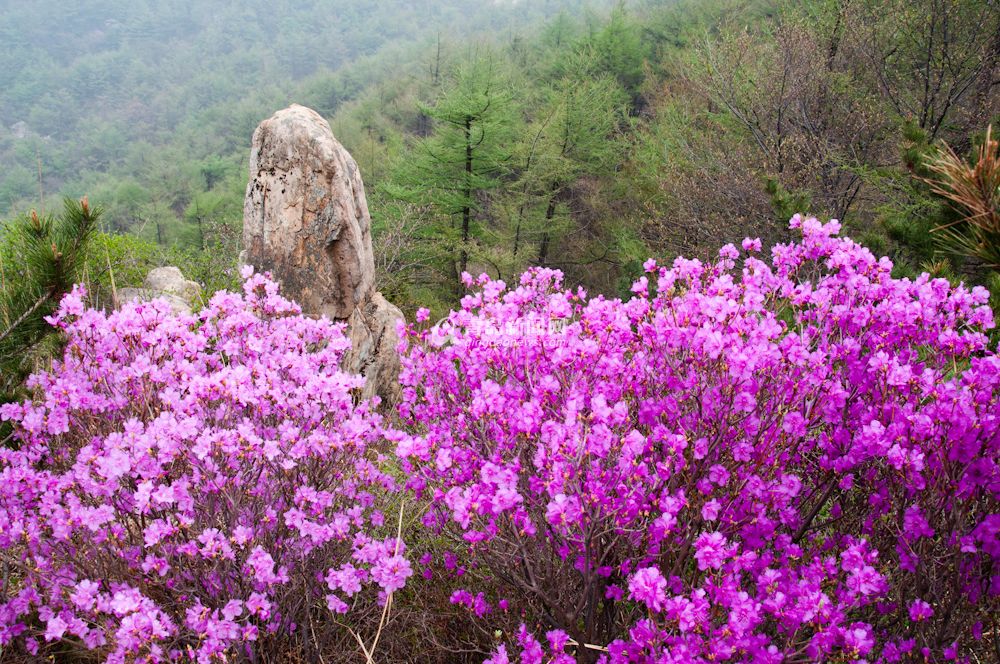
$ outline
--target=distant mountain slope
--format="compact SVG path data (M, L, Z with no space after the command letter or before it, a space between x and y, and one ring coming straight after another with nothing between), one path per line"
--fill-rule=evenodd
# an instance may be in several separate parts
M157 145L178 142L176 133L189 131L184 152L199 158L248 145L251 128L293 90L296 82L308 77L324 78L356 59L442 32L451 38L475 32L502 32L535 23L564 9L578 10L585 4L576 0L551 0L485 3L475 0L254 0L199 2L195 0L89 0L67 3L55 0L4 3L0 15L0 127L0 214L38 202L38 170L42 171L44 191L51 193L66 186L75 191L95 180L88 172L108 172L134 155L136 142Z

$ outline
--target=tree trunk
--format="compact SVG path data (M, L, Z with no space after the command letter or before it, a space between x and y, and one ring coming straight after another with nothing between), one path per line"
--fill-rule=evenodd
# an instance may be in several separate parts
M439 31L437 34L435 59L432 71L432 88L437 89L439 83L441 59L441 36Z
M470 233L472 204L472 193L473 151L471 139L472 116L466 116L464 127L465 149L465 173L464 202L462 210L462 244L460 252L460 274L467 271L468 261L468 245Z
M545 228L550 228L554 215L556 207L556 193L560 187L559 183L554 183L550 191L550 196L545 216ZM550 235L547 230L543 232L541 244L539 249L538 266L545 266L547 260L550 240Z

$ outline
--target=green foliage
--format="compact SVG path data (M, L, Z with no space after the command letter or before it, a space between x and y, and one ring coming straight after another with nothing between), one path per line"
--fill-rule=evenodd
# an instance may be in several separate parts
M780 223L788 219L796 213L809 213L811 206L809 192L789 192L777 178L770 177L765 179L765 190L770 197L770 201L775 213L775 220Z
M430 258L441 274L450 275L456 292L461 291L459 276L468 269L471 254L475 253L484 233L480 216L486 196L497 187L510 168L511 152L506 148L514 134L517 117L512 108L512 88L501 61L488 52L475 55L470 61L458 67L436 100L422 109L433 124L432 135L415 142L412 158L401 164L394 180L386 185L385 190L391 197L416 205L425 212L425 221L419 235L439 245L432 251L438 256Z
M189 0L175 2L83 0L70 7L56 0L40 0L7 8L0 16L0 158L6 166L0 177L0 217L38 202L40 160L44 192L74 195L89 191L96 204L107 206L112 228L133 230L162 244L199 245L199 236L183 213L196 194L213 189L235 171L243 178L251 134L258 123L291 100L302 101L329 115L364 93L371 83L405 71L430 34L460 35L497 32L537 22L564 9L580 7L582 0L559 0L543 3L482 3L471 0L393 0L363 4L347 0L250 0L213 6ZM149 193L125 218L114 211L115 184L132 180Z
M927 133L912 122L906 122L901 129L901 146L902 162L907 171L897 174L891 174L883 178L883 186L896 195L889 204L882 206L879 217L889 239L897 244L896 257L898 258L895 273L900 276L914 276L922 267L930 267L941 259L937 255L937 245L931 231L935 225L935 220L950 213L947 207L932 196L924 179L930 174L925 164L937 155L937 149L929 140Z
M209 291L234 284L250 134L260 120L294 100L319 109L362 169L372 215L379 288L408 313L423 305L440 314L456 303L461 270L508 278L537 263L556 267L592 291L625 294L648 254L705 256L719 244L759 236L767 245L787 240L786 219L798 211L839 218L875 250L892 256L899 274L931 273L983 283L991 278L975 261L943 248L934 229L959 217L925 182L943 137L964 156L1000 104L987 72L996 69L996 52L989 49L999 16L978 3L745 0L700 0L611 2L479 3L468 0L368 3L326 0L260 2L209 9L188 1L165 3L89 0L63 12L44 0L0 17L1 56L0 155L9 166L0 177L0 206L22 209L45 192L90 193L107 210L84 275L103 289L139 283L152 266L174 264Z
M51 335L51 328L45 320L54 310L60 299L81 278L89 241L96 229L101 210L90 207L86 199L78 202L66 199L62 214L40 216L34 212L18 217L5 226L0 237L0 377L0 402L16 399L23 380L33 368L39 349Z
M649 44L642 40L639 25L628 13L622 1L612 12L608 21L582 46L591 54L589 71L585 72L592 76L609 75L615 77L623 88L631 95L634 106L639 99L640 87L644 78L644 65L649 53Z
M975 132L970 138L969 155L963 159L942 142L931 140L930 132L909 121L903 127L902 155L909 175L899 186L906 193L901 202L884 209L882 222L889 236L901 245L898 255L901 273L914 273L920 269L957 281L964 278L993 288L992 265L1000 265L997 253L1000 243L992 236L989 209L994 209L992 219L996 218L996 201L991 202L976 194L996 189L985 181L996 179L995 154L990 155L985 143L987 139L985 132ZM991 160L995 168L989 173L982 172ZM970 225L966 220L971 214L978 222ZM969 204L976 210L970 212Z
M545 91L545 99L524 135L522 151L524 167L519 178L525 197L519 209L515 237L514 255L518 253L518 244L528 240L535 240L538 247L536 264L547 264L550 244L572 230L573 224L563 201L575 183L585 176L607 177L621 161L624 148L619 133L625 126L626 107L626 93L615 79L607 75L592 77L583 74L578 76L568 75L557 81Z
M150 269L166 264L163 249L154 243L143 240L133 235L101 232L96 232L92 237L82 278L89 287L92 299L97 299L99 303L110 303L117 288L141 286Z

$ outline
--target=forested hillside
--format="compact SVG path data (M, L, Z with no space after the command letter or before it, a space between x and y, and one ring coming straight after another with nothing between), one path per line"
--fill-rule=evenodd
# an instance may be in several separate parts
M965 251L952 251L928 232L952 214L924 181L924 164L946 142L964 157L998 112L997 64L1000 51L1000 14L994 1L923 2L727 0L619 3L611 6L567 2L470 3L223 3L86 3L66 11L36 3L4 12L0 152L8 165L0 181L0 205L12 213L85 192L104 209L104 230L134 236L107 239L126 279L139 277L148 262L182 262L205 285L218 286L233 272L250 134L261 119L294 100L329 116L336 136L355 154L368 187L385 289L407 309L428 300L442 310L455 301L464 269L507 277L534 263L561 267L572 280L603 292L618 293L637 275L644 256L703 255L719 242L757 234L767 241L782 239L785 220L795 211L835 217L878 250L898 257L901 271L922 269L987 282L991 273Z
M785 239L785 220L797 211L838 218L876 250L898 257L900 274L925 269L959 278L990 279L979 261L934 240L928 232L950 214L927 188L925 164L945 142L965 156L1000 109L996 75L1000 44L1000 13L995 3L775 2L685 2L620 5L599 23L561 17L530 36L452 52L446 77L404 75L375 85L334 115L334 127L357 155L375 193L373 208L383 225L384 254L394 267L421 274L405 285L435 283L443 293L467 264L505 278L532 264L562 268L573 281L609 294L626 292L646 256L709 255L720 242L760 235L766 243ZM462 174L464 148L474 143L472 178ZM471 141L465 143L463 117L472 125Z
M8 217L31 208L59 208L60 195L88 195L107 210L103 220L108 231L131 233L163 248L200 249L214 240L210 223L238 222L250 136L258 122L294 99L329 114L373 84L422 56L426 46L439 36L453 42L475 34L506 35L544 21L564 8L577 13L585 4L575 0L534 2L347 2L340 0L293 2L125 2L105 0L65 3L44 0L30 3L7 3L0 15L0 158L5 166L0 176L0 215ZM134 246L130 250L149 253L152 247Z

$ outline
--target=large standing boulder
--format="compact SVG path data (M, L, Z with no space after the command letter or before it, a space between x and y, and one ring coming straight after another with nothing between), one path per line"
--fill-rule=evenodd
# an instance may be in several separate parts
M253 135L250 163L250 180L245 197L243 240L247 263L262 271L268 271L282 284L284 292L296 300L307 312L326 315L333 319L346 319L371 292L374 280L374 263L370 233L371 222L359 170L353 158L334 137L327 121L312 110L298 105L292 105L262 122Z
M371 238L371 222L359 169L353 158L334 137L327 121L313 110L295 104L262 122L253 134L249 179L244 206L243 261L259 271L268 271L282 286L283 294L299 303L305 313L347 322L353 349L344 358L344 369L366 376L365 397L379 395L384 401L395 402L399 393L398 376L399 368L397 323L403 318L401 312L374 290L374 262Z

